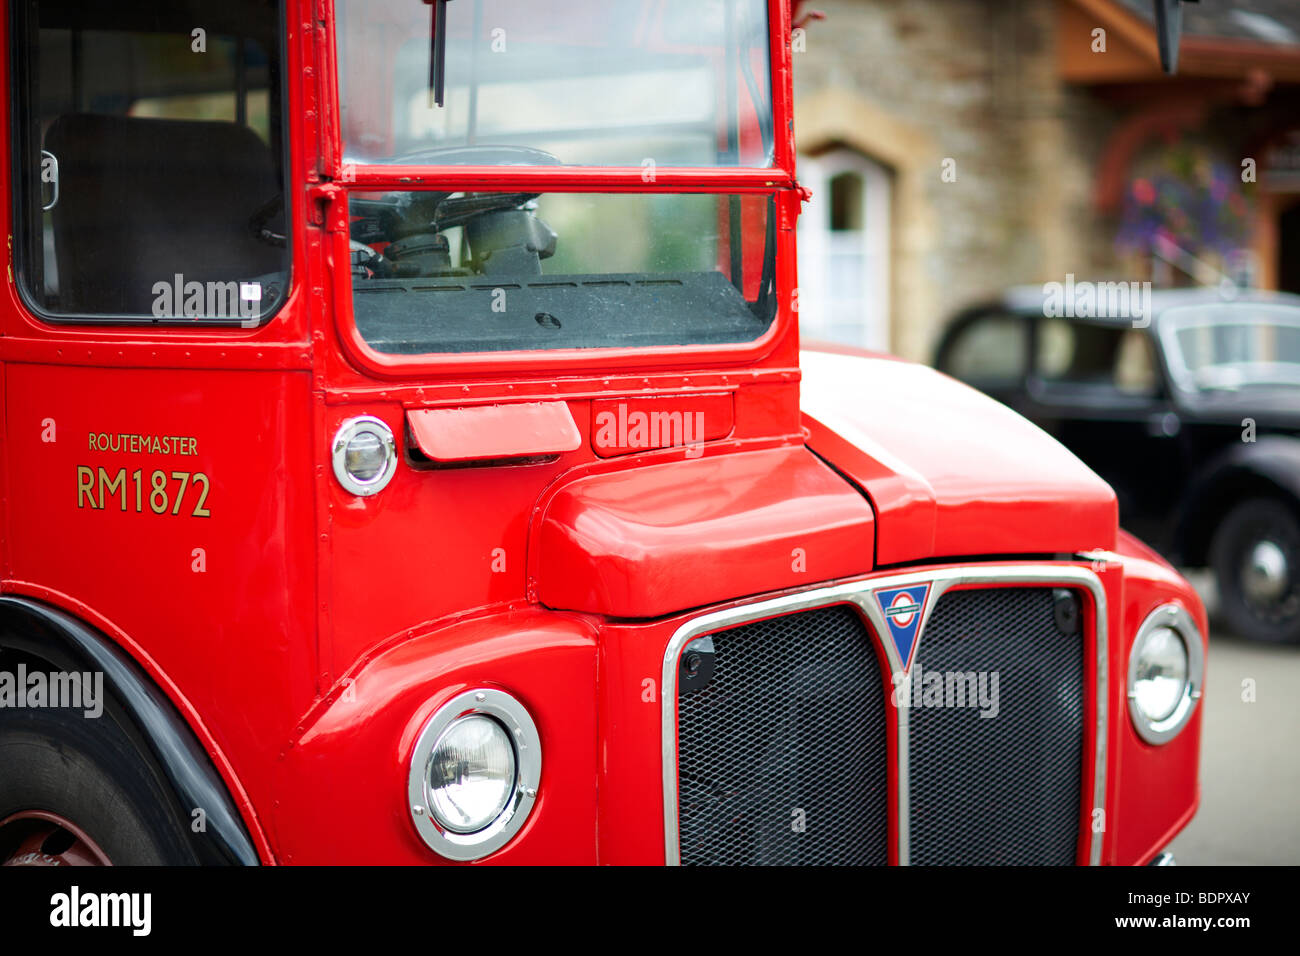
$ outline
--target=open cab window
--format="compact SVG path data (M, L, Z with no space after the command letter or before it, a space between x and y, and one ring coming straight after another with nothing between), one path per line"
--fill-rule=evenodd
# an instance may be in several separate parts
M772 174L761 190L703 192L658 181L661 170L770 170L775 156L767 0L706 0L666 3L643 0L460 0L444 4L410 0L337 0L335 7L342 177L348 191L353 311L358 335L375 352L402 355L722 345L753 342L769 330L776 315L776 192L784 180ZM637 170L632 182L606 193L595 179L580 192L546 187L547 175L574 166L597 176L604 170ZM348 170L377 175L392 167L430 167L415 190L374 188ZM488 173L481 186L439 188L440 169L462 171L469 167Z
M20 290L33 310L55 320L259 325L276 310L287 292L289 265L285 206L281 54L282 4L271 0L134 0L109 4L75 0L20 0L12 5L15 222L15 255Z
M537 163L537 159L512 159L502 147L526 147L549 155L557 164L600 166L769 166L773 155L767 0L620 0L457 0L443 4L412 0L336 0L342 136L345 162L431 165ZM445 23L437 25L438 9L445 9Z

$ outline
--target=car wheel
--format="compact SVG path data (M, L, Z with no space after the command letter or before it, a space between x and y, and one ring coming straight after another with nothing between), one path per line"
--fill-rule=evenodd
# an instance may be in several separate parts
M185 842L184 831L155 770L106 710L94 719L77 710L26 707L0 708L0 866L45 865L134 865L191 864L197 862Z
M1300 642L1300 523L1295 510L1282 501L1274 499L1250 499L1234 507L1221 522L1215 533L1211 548L1211 560L1218 584L1223 614L1232 629L1247 639L1271 642Z

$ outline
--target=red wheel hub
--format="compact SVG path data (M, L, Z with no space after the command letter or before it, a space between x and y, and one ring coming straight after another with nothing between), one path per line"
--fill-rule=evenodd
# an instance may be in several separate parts
M44 811L35 810L16 813L0 822L0 847L12 847L0 859L0 866L111 866L111 861L95 842L79 827L60 815Z

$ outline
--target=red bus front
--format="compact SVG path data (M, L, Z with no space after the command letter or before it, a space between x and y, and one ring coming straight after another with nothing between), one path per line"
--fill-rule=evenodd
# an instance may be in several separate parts
M658 3L372 0L121 4L109 12L73 1L7 5L11 280L3 316L5 519L0 664L105 676L106 717L0 709L0 752L34 738L46 748L0 783L0 854L28 854L61 832L70 851L118 862L411 863L1147 863L1194 814L1206 621L1200 601L1172 568L1117 528L1114 493L1065 450L1010 412L935 372L881 356L799 352L794 225L802 202L794 171L789 4L776 0ZM86 793L118 795L112 815L86 809Z

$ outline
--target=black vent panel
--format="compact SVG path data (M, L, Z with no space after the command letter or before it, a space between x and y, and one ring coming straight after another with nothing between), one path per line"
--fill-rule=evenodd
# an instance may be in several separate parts
M1084 682L1084 641L1077 615L1063 619L1058 602L1067 594L1049 587L972 589L947 592L939 599L924 630L912 667L911 697L923 694L926 674L985 674L985 685L991 693L991 675L997 673L997 716L981 717L987 706L951 706L956 694L944 698L947 705L910 707L908 735L910 768L909 855L911 864L1073 864L1077 859L1080 823L1085 705ZM919 689L915 672L922 669Z
M679 675L678 717L679 833L681 862L685 865L773 864L883 864L887 862L888 806L886 723L887 689L869 633L858 613L847 606L833 606L765 620L713 634L701 644L706 662L692 679Z

